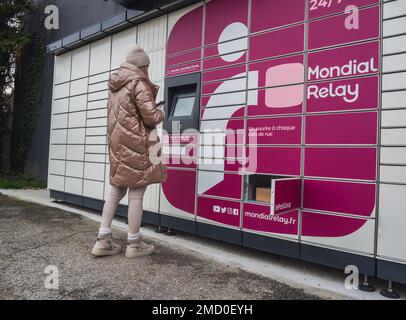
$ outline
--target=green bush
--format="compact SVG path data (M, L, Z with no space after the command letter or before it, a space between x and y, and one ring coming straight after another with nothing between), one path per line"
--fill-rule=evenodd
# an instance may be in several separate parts
M46 187L46 182L44 181L22 175L15 176L5 175L0 175L0 189L45 189Z

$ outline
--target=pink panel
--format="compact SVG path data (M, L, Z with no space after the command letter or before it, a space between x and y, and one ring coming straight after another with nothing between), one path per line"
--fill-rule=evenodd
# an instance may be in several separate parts
M252 147L247 148L248 160L247 172L252 173L259 173L283 175L293 175L295 176L300 175L300 169L301 147L294 148L284 147Z
M271 118L249 119L247 125L248 126L247 139L247 144L256 144L260 145L265 144L296 144L300 145L301 143L302 117L287 117L283 118Z
M301 99L299 102L295 99L299 92L303 92L303 85L293 85L295 86L279 87L280 88L263 89L255 91L258 95L258 105L248 106L248 116L251 117L272 115L285 114L290 114L301 113L303 108L303 94L301 95ZM269 107L269 105L273 106L273 102L278 102L277 107Z
M167 68L165 76L168 77L180 76L181 75L193 73L201 71L201 64L200 60L195 62L190 62L185 64Z
M303 55L299 55L286 58L277 59L261 62L253 63L249 65L249 71L258 71L259 81L258 87L265 87L285 85L300 83L304 82L304 69L303 65L304 57Z
M224 174L224 180L220 183L215 186L203 194L205 195L223 197L232 199L241 200L242 180L242 176L238 174Z
M308 55L309 61L308 80L311 81L360 75L373 74L377 74L379 71L379 41L372 42L350 46L348 46L312 53ZM355 59L358 63L353 63Z
M339 81L317 83L309 84L307 87L307 112L313 112L333 111L346 110L369 109L374 109L378 108L379 90L379 79L377 75L373 77L351 79Z
M351 0L351 4L346 1L329 1L328 6L324 5L323 6L324 2L317 0L310 0L309 7L309 18L312 19L340 12L344 13L345 9L348 5L353 5L359 7L365 6L367 5L378 4L380 0Z
M200 60L201 56L201 50L200 49L193 51L184 53L174 56L167 58L166 65L169 66L180 64L190 61L196 60Z
M174 170L168 169L168 178L162 185L163 192L168 201L176 208L182 210L191 214L194 214L194 210L196 187L196 171Z
M197 158L196 158L185 156L165 155L164 158L168 168L181 168L196 169L197 165Z
M246 60L246 53L244 53L238 60L230 62L226 61L221 57L223 56L218 56L216 57L203 60L203 70L211 69L215 68L224 67L231 65L233 65L245 62Z
M367 144L377 144L378 120L378 116L377 112L365 112L361 113L334 114L311 116L306 116L306 144L331 144L335 145L344 144L352 145Z
M213 83L205 84L202 85L202 94L206 95L209 94L215 94L217 89L227 80L223 80L223 81ZM223 89L224 90L220 92L223 93L233 92L237 91L235 88L230 88L230 90L226 91ZM230 78L229 80L231 80Z
M244 160L240 159L226 159L225 161L225 165L224 170L238 173L242 172L242 168L244 167Z
M300 52L304 51L304 25L300 25L280 30L274 31L259 35L251 36L250 41L250 60L254 60L277 56L291 53ZM286 41L287 38L290 41Z
M239 109L231 115L230 119L232 119L244 117L244 107L243 107ZM226 106L224 107L218 107L214 108L218 111L218 117L219 119L223 118L222 113L223 111L226 112L225 108L233 108L233 106ZM201 105L201 119L205 118L204 117L204 114L206 110L207 109L213 109L211 108L207 108Z
M372 8L361 10L359 12L359 29L353 28L349 29L346 25L346 21L348 18L348 14L345 14L315 21L309 23L309 50L313 49L330 46L370 39L378 38L380 33L380 10L378 6ZM335 31L333 36L331 30Z
M261 205L246 203L244 205L243 228L252 230L256 231L273 233L289 235L298 235L298 211L294 211L280 215L270 216L270 207L265 205Z
M244 147L240 145L226 145L225 148L225 157L230 158L242 158L244 154Z
M232 23L237 22L247 25L248 15L248 0L232 0L232 7L230 7L230 0L215 0L207 3L206 8L205 35L205 45L215 43L217 43L222 32L226 27Z
M275 188L274 211L275 214L281 214L284 212L290 211L294 209L299 209L301 200L301 179L292 179L290 180L279 180L275 181Z
M321 237L342 237L347 236L355 232L361 228L368 220L362 219L357 219L348 217L320 214L307 212L303 211L302 214L302 236Z
M377 152L377 148L306 148L305 153L305 175L311 177L324 177L348 179L373 180L376 180Z
M186 14L181 18L177 22L171 32L167 44L167 53L170 54L194 48L200 48L202 44L202 35L203 11L203 7L199 7Z
M190 146L197 145L199 140L199 135L198 133L194 134L189 134L184 133L180 134L164 134L163 137L163 143L166 145L170 145L168 144L175 145L188 145Z
M208 71L204 72L202 76L202 82L216 81L219 80L232 78L233 76L247 72L246 71L246 66L245 64L243 65L233 66L231 67L219 69L220 70Z
M267 29L278 27L297 22L304 21L305 17L305 8L306 0L274 0L270 1L258 0L252 0L252 15L251 28L252 32L256 32Z
M374 184L340 182L332 181L305 180L304 185L304 208L309 209L333 212L371 217L374 211L376 194L376 185Z
M241 202L229 201L225 200L208 198L198 197L197 215L200 217L227 225L235 227L240 227L240 206Z

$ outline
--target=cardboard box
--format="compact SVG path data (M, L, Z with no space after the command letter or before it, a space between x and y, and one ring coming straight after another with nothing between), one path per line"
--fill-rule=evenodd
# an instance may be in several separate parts
M256 201L265 202L270 203L271 201L271 188L256 187Z

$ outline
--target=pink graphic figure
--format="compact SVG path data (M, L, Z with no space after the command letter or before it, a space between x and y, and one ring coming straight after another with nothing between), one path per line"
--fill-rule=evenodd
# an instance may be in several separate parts
M266 89L265 98L265 105L270 108L285 108L295 106L301 104L303 101L303 93L304 85L286 86L293 83L299 83L303 81L304 67L302 63L289 63L269 68L266 73L266 86L273 88Z
M249 71L247 76L248 78L248 94L247 89L246 73L237 74L221 83L213 93L206 104L204 112L201 119L201 132L210 131L212 124L203 120L217 119L221 118L226 119L230 119L233 114L237 112L247 104L251 106L257 106L259 97L257 89L260 85L259 80L259 71ZM303 102L303 84L297 85L285 86L294 83L301 83L304 79L304 66L300 63L287 63L271 67L266 72L265 86L273 88L266 89L265 100L265 105L270 108L288 108L299 105ZM248 46L248 29L244 24L235 22L225 27L219 38L218 51L225 62L230 63L237 61L244 55ZM216 134L223 135L223 139L217 139L218 143L217 147L221 147L223 150L222 154L217 154L216 166L221 173L215 175L209 171L199 171L198 186L198 194L203 194L208 192L215 187L221 187L221 184L226 183L224 171L225 163L224 159L226 152L225 140L226 136L226 132L229 121L217 121ZM209 145L208 146L202 145L200 154L206 154L211 155L213 149L217 146ZM234 105L226 108L214 108L223 105ZM255 162L250 161L250 165L255 165ZM255 154L250 156L255 158Z

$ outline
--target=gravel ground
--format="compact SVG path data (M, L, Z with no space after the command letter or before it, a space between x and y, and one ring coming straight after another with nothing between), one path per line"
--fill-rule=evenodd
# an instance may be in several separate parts
M320 299L318 297L268 278L260 276L204 258L195 253L167 246L150 240L158 248L153 256L128 261L123 255L104 258L93 258L90 252L95 240L98 224L80 216L57 209L24 202L0 195L0 299L237 299ZM47 276L44 272L48 265L56 266L59 271L59 289L55 290L46 289L44 283ZM125 246L126 234L115 229L116 242Z

